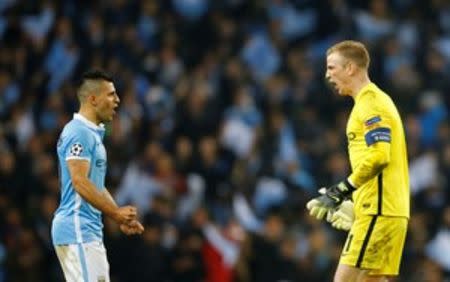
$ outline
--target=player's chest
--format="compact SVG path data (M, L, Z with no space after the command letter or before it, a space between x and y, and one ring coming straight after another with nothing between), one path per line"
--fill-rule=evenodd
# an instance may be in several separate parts
M349 117L347 124L346 133L347 141L349 149L360 146L365 147L364 133L364 129L358 119L354 111L353 110Z

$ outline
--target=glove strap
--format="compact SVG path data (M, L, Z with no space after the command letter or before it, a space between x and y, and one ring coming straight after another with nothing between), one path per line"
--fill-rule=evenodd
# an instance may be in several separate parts
M334 201L339 204L344 200L351 197L352 192L356 190L355 187L352 186L347 179L346 179L341 182L327 189L326 195Z
M353 193L356 189L348 180L349 179L345 179L340 183L338 184L338 188L342 193L343 195L347 197Z

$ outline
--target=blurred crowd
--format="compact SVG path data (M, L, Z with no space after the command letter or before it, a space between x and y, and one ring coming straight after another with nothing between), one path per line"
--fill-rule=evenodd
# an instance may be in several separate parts
M376 0L365 1L347 0L114 0L108 1L2 0L0 8L0 281L63 281L62 274L51 244L50 227L52 216L59 202L59 186L55 148L59 132L77 110L76 86L82 72L92 68L101 68L113 74L121 105L114 121L107 125L106 147L108 152L107 187L120 205L137 205L146 230L142 236L128 237L122 235L115 224L105 218L105 239L113 282L142 281L268 282L283 281L331 281L346 234L309 217L304 208L306 201L316 194L319 187L340 181L349 174L345 135L346 120L352 105L351 99L338 97L324 87L325 52L330 45L342 39L357 39L366 43L372 55L370 71L372 80L389 93L400 110L406 131L410 165L412 212L399 281L426 282L450 281L450 94L450 0Z

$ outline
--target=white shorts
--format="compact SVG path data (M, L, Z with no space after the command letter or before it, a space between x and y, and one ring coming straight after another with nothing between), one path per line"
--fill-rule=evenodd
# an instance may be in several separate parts
M65 245L56 245L55 248L56 253L63 270L65 278L67 282L110 282L109 271L109 266L106 254L106 250L102 242L88 242L90 243L85 243Z

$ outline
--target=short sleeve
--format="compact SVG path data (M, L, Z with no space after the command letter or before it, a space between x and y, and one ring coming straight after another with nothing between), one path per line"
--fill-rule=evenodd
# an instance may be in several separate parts
M358 111L360 120L362 124L366 145L369 146L379 142L384 142L391 143L392 120L390 116L387 112L385 107L380 99L375 99L375 93L367 93L364 98L362 96L360 111Z
M92 148L94 148L95 142L94 137L89 130L82 128L72 130L66 137L66 144L64 154L65 160L78 159L86 160L90 161L92 156Z

